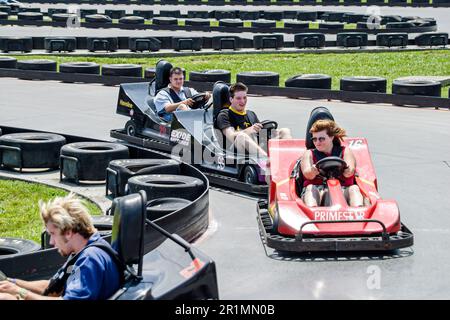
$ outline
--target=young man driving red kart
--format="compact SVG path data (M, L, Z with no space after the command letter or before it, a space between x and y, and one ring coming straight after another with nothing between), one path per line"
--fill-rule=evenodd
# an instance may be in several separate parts
M307 150L303 155L301 161L301 170L304 178L303 185L302 199L306 205L312 207L319 206L327 200L327 190L319 171L315 164L322 159L331 156L341 157L346 163L347 167L339 178L346 199L350 206L357 207L364 205L363 197L359 188L355 183L355 175L356 161L351 149L344 146L341 143L346 135L345 129L340 128L333 120L319 120L314 123L310 130L315 149Z

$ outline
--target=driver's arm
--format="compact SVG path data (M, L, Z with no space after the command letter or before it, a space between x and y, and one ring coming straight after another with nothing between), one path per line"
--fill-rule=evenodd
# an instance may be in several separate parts
M38 294L42 294L49 284L49 280L26 281L24 280L16 279L16 283L18 286L31 291Z
M169 113L173 112L182 104L184 104L188 106L192 106L194 102L191 98L189 98L177 103L169 103L165 105L165 111Z
M308 180L313 180L319 173L318 169L316 167L313 163L313 160L311 150L307 150L303 155L302 157L301 164L301 170L304 177Z
M347 178L353 176L355 172L356 164L356 160L352 151L348 146L345 150L344 159L347 165L347 168L344 170L343 175L343 176Z

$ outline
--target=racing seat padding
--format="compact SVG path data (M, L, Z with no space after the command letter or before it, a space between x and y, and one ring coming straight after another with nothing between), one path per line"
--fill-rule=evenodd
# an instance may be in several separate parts
M327 119L335 121L331 113L326 107L320 106L315 108L311 111L310 117L307 124L306 131L306 136L305 140L306 148L309 149L313 149L314 145L312 141L312 135L310 132L310 130L314 123L318 120L323 120Z
M156 65L156 70L155 81L156 85L155 89L155 94L160 90L166 87L169 83L170 73L171 68L172 69L173 65L167 61L163 60L160 60Z

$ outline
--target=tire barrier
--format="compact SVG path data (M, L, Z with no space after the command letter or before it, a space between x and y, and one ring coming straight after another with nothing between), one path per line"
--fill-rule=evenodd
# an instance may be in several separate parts
M321 33L300 33L294 35L294 46L297 48L321 48L325 47L325 35Z
M415 27L414 23L408 22L390 22L386 24L386 29L408 29L413 28Z
M93 15L94 15L98 14L98 10L96 9L80 9L80 17L82 18L86 18L86 16Z
M33 48L33 41L31 37L4 37L0 38L0 49L4 52L6 53L12 51L31 52Z
M181 14L180 10L160 10L159 15L159 17L168 17L177 18L181 18Z
M316 21L318 18L318 13L314 11L297 11L297 20L308 21Z
M153 18L154 16L154 12L151 10L133 10L133 16L139 16L145 18L143 19L148 19L148 20Z
M191 71L189 74L189 81L208 82L213 82L222 81L226 83L231 83L231 72L227 70L221 70L216 69L212 70L196 71Z
M264 11L263 15L263 19L270 20L274 20L279 21L284 19L284 12L280 11Z
M251 26L254 28L275 28L276 26L276 21L274 21L268 20L261 19L257 20L251 21Z
M39 12L21 12L17 14L17 18L18 20L37 21L42 21L43 19L43 14Z
M284 18L282 19L295 19L293 20L297 19L297 11L283 11L283 16Z
M14 69L17 68L17 59L13 57L1 57L0 55L0 68L10 68Z
M295 21L291 21L289 22L285 22L284 24L284 28L301 29L309 29L309 23L307 22Z
M381 25L386 25L388 23L398 23L402 22L402 18L400 16L396 15L385 15L387 16L382 16L380 21Z
M292 77L286 80L284 85L287 87L307 88L324 89L331 89L332 81L331 76L322 74L301 74Z
M20 133L8 134L0 136L0 152L1 158L0 164L5 167L12 168L19 168L21 172L23 168L32 169L55 169L59 167L59 156L61 147L66 144L66 139L61 135L46 133L39 133L28 132L24 133Z
M104 76L116 76L137 77L142 78L142 67L141 65L131 64L103 64L101 70L101 74Z
M150 200L166 197L177 197L189 200L195 200L199 195L199 190L203 190L204 186L204 182L198 178L180 175L162 174L151 174L149 175L140 175L131 177L128 182L129 193L135 193L141 190L145 191L147 195L147 199Z
M87 50L91 52L102 51L107 51L112 52L117 51L118 47L118 41L117 37L88 37L86 38L87 44Z
M344 16L347 16L348 12L326 12L323 16L322 14L322 19L327 22L345 22L346 18L345 20Z
M128 17L123 17L119 19L119 23L124 24L143 24L145 23L145 19L143 17L135 16L126 16Z
M44 40L44 47L46 51L51 52L57 51L60 52L64 51L68 52L72 52L76 50L77 44L77 42L75 37L46 37Z
M216 36L212 37L212 48L215 50L226 50L230 49L232 50L236 50L242 47L241 40L241 38L237 36Z
M376 35L376 45L378 46L393 47L406 47L408 44L408 34L404 33L381 33Z
M282 34L265 34L261 35L256 35L253 37L254 47L256 49L264 49L268 48L279 49L283 47L284 42L284 38Z
M353 47L363 47L367 46L368 42L368 37L367 33L353 32L348 32L344 33L338 33L337 36L337 46L340 47L346 47L344 48Z
M180 174L180 164L178 161L169 159L123 159L119 160L114 160L110 162L107 168L106 179L106 194L111 193L113 197L122 196L126 194L126 184L131 177L140 175L157 174L172 174L176 175Z
M10 6L4 5L0 5L0 11L1 13L5 13L7 17L11 12L11 10Z
M52 20L52 21L59 22L67 22L68 20L71 21L71 20L76 21L74 20L79 18L78 17L76 14L66 13L56 13L51 16Z
M173 50L178 51L187 50L196 51L200 51L202 48L203 41L201 37L173 37L172 40L172 46Z
M340 90L345 91L354 91L373 92L377 92L386 93L387 80L385 78L379 77L355 76L353 77L345 77L340 79Z
M60 179L62 182L64 175L67 180L73 180L77 185L81 181L102 181L106 179L106 169L112 160L121 159L125 159L129 157L128 147L118 143L98 142L79 142L64 145L61 149L60 162Z
M99 231L103 231L112 230L113 224L114 216L110 215L93 215L95 216L91 216L92 222L95 228Z
M322 23L319 23L319 29L344 29L344 23L336 22L326 22Z
M436 32L432 32L430 33L426 33L416 36L414 41L417 46L430 46L428 47L437 46L446 46L448 43L448 33Z
M59 72L64 73L70 73L89 74L93 74L97 75L100 74L100 65L96 63L92 62L66 62L68 63L63 63L59 65Z
M34 59L30 60L21 60L17 62L17 68L23 70L30 70L49 71L56 71L57 69L57 64L55 61L46 59Z
M139 52L148 51L155 52L160 50L162 45L161 41L155 38L151 37L130 37L128 43L129 48L132 52L141 51Z
M4 12L0 12L0 20L3 19L7 20L9 15L7 14L9 13Z
M156 75L156 68L152 67L154 68L146 68L144 71L144 78L149 79L154 79Z
M345 13L343 16L341 21L339 22L354 23L367 23L368 20L369 22L370 16L368 15L353 13Z
M219 21L219 26L228 27L235 27L237 28L242 27L244 26L244 22L242 20L238 19L222 19L220 20Z
M47 15L53 18L53 15L56 14L66 14L68 13L68 9L64 8L48 8L47 11Z
M247 85L252 85L275 86L279 86L279 74L274 72L264 71L251 71L247 72L241 72L236 75L236 81L241 82Z
M208 19L209 17L209 12L207 11L188 11L187 13L187 17L189 18L193 18Z
M86 22L95 23L111 23L112 21L112 19L108 16L100 14L94 14L92 15L87 15L85 16L85 20Z
M167 197L159 198L149 201L146 208L147 214L147 219L155 220L165 216L183 208L184 208L193 202L183 198Z
M155 17L157 18L153 18L152 23L156 25L178 25L178 21L177 18L169 17Z
M40 245L34 241L18 238L10 238L4 237L6 238L0 238L0 261L5 258L10 257L14 255L19 255L31 253L36 252L40 249Z
M394 80L392 86L392 93L399 95L413 95L430 96L441 97L441 87L442 87L441 83L437 81L425 80Z
M126 15L126 11L121 9L106 9L104 12L104 14L112 19L120 19Z
M242 20L257 20L261 18L260 12L258 11L241 11L243 10L239 11L237 17Z
M188 26L210 26L210 21L209 19L199 18L191 18L185 20L185 25Z
M226 10L215 10L214 13L213 17L217 20L228 19L236 19L237 17L236 11L232 10L224 11Z

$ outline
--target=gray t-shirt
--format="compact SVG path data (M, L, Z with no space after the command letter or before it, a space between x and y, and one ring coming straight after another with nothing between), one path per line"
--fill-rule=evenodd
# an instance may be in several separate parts
M155 97L154 102L157 112L159 112L163 110L167 104L173 104L174 102L169 93L161 89ZM182 87L180 91L181 92L176 93L181 100L185 100L186 98L184 91L184 87ZM191 88L190 87L191 95L194 95L198 93L195 89Z

